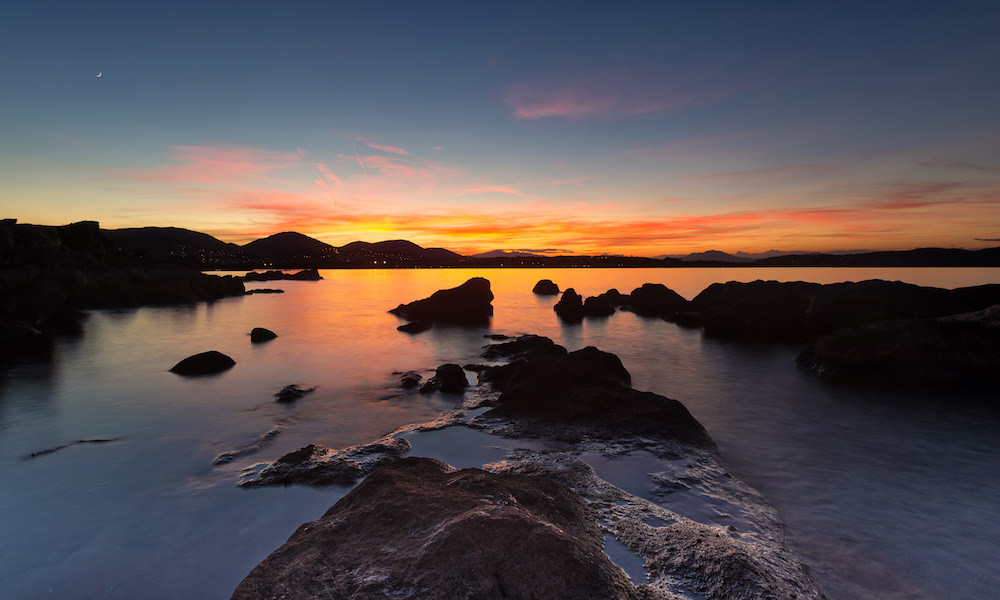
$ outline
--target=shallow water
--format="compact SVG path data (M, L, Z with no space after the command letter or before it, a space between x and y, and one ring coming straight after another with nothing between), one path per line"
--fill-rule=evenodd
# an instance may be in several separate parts
M92 312L82 336L58 340L50 363L24 363L0 371L0 458L7 476L0 493L0 595L16 598L63 597L226 598L241 578L303 522L317 518L347 491L341 488L236 489L239 471L312 442L338 447L368 441L407 423L426 421L454 404L454 397L400 391L394 371L429 370L444 362L475 362L488 333L547 335L572 350L591 344L620 356L637 387L681 400L715 437L730 468L764 492L783 515L791 535L830 598L980 598L1000 595L1000 512L1000 415L969 392L886 393L830 386L794 367L795 347L733 344L704 339L698 331L625 313L572 326L561 325L550 308L556 299L535 297L529 290L542 277L590 296L614 287L625 293L645 282L661 282L689 298L714 281L768 279L828 282L882 278L946 287L1000 282L1000 269L712 269L418 270L325 271L320 282L281 281L248 285L286 289L286 293L227 299L209 305ZM414 337L395 331L400 321L385 311L479 275L491 279L496 313L490 328L438 328ZM479 432L456 429L409 435L416 455L433 456L467 467L502 458L508 445ZM184 379L167 371L179 359L213 348L235 358L237 366L218 376ZM278 424L283 432L257 452L220 467L211 463L218 453L246 446ZM272 393L292 382L318 388L291 406L273 402ZM255 325L271 328L280 338L252 346L247 334ZM69 444L60 450L29 459L31 453ZM111 443L72 443L96 438L115 438ZM621 485L647 485L639 478Z

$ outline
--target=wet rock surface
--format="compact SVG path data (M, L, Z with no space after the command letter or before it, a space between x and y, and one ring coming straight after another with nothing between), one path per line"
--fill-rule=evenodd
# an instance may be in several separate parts
M418 320L397 327L397 330L407 333L414 334L421 333L430 330L433 326L433 322L429 320Z
M227 370L233 367L236 363L232 358L218 351L213 350L190 356L182 360L172 367L170 371L182 376L192 376L216 374Z
M388 312L412 321L426 321L460 325L487 325L493 313L492 301L494 297L487 279L475 276L456 288L437 291L428 298L401 305Z
M259 564L240 584L232 598L441 598L518 598L607 599L639 597L624 575L602 552L593 513L581 497L550 478L511 473L491 473L477 469L456 470L432 459L408 458L374 472L318 520L301 526L288 542Z
M255 453L266 446L285 429L282 425L278 424L267 431L263 433L253 442L247 445L237 449L225 451L217 455L213 460L213 465L219 465L226 464L236 459Z
M274 462L255 465L246 470L239 481L240 487L258 487L278 485L303 484L320 486L325 485L351 485L358 479L380 467L399 460L409 452L411 445L404 438L386 437L370 443L352 446L342 449L332 449L316 444L311 444L283 456Z
M844 328L819 337L808 344L798 357L798 364L832 380L862 383L867 382L899 382L917 384L930 382L947 383L995 383L1000 381L1000 304L980 311L932 319L905 319Z

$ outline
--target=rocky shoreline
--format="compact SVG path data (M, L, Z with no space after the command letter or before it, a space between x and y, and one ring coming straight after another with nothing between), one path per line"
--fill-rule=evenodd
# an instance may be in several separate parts
M245 294L243 283L236 278L207 275L191 268L168 264L145 264L134 258L127 257L101 233L98 223L87 221L56 227L22 224L8 218L0 223L0 362L36 351L43 352L54 334L81 332L85 309L128 308L149 305L180 304L213 300Z
M270 463L248 468L240 485L346 485L368 476L320 519L300 527L288 542L257 566L237 588L232 598L458 598L823 598L796 552L788 546L777 514L757 492L725 471L709 435L678 401L631 388L629 374L616 356L591 348L570 352L540 336L524 336L485 347L477 388L459 397L455 409L428 423L406 426L372 443L337 451L310 445ZM512 447L504 459L475 469L455 469L436 460L405 456L419 436L431 436L444 427L467 427L507 439ZM646 579L632 580L602 549L614 541L644 563ZM632 472L629 491L600 477L591 462L617 473ZM538 450L537 440L556 442L559 448Z

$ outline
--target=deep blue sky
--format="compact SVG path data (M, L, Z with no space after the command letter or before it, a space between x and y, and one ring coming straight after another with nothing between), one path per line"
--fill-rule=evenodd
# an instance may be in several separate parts
M419 243L469 251L500 247L657 254L712 248L725 250L899 248L931 245L981 247L1000 236L1000 34L1000 3L831 3L793 2L485 4L445 3L34 3L0 8L0 60L6 76L0 97L0 209L24 221L54 223L96 218L105 226L172 225L201 230L235 242L292 228L333 243L406 237Z

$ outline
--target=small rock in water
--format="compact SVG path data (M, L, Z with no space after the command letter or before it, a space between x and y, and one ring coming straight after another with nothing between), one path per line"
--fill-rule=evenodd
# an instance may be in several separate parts
M423 378L420 374L414 371L408 371L400 374L400 386L405 389L410 389L418 387Z
M558 295L560 292L559 287L552 281L548 279L542 279L536 283L532 291L537 295Z
M205 375L220 373L233 367L236 363L232 358L220 352L213 350L186 357L169 370L183 376Z
M582 322L585 314L582 297L572 288L568 288L563 294L559 301L555 304L553 308L561 320L568 323L577 323Z
M448 393L462 393L469 384L464 372L461 366L453 363L450 363L441 365L437 368L435 376L426 382L419 390L423 393L428 393L438 390Z
M292 384L284 387L274 395L276 401L283 403L290 403L301 398L306 394L315 390L315 387L306 389L302 388L296 384Z
M251 342L255 343L273 340L278 336L272 331L268 329L260 327L255 327L250 334Z

